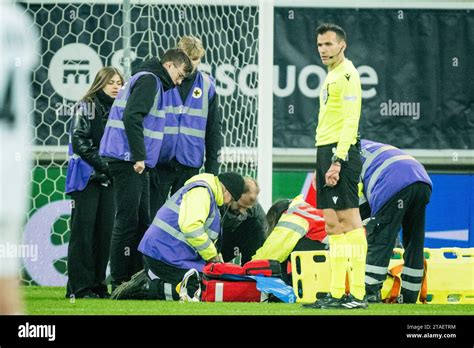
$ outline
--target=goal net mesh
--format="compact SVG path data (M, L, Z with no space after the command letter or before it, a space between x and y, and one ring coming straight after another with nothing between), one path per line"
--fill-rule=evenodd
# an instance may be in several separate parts
M77 2L43 1L17 1L33 19L40 35L41 50L40 65L33 71L32 94L34 107L30 119L33 130L34 162L31 176L32 182L31 204L28 219L45 207L57 201L69 202L64 190L70 122L69 110L84 94L92 82L97 71L104 66L112 65L124 71L131 62L126 57L139 61L154 57L160 57L167 49L175 47L181 35L193 35L201 38L206 50L200 69L216 77L219 109L222 117L223 148L220 155L221 171L233 170L253 177L257 177L258 31L258 6L250 2L233 6L231 1L212 2L195 4L160 4L156 1L133 1L126 14L122 1ZM59 209L53 224L35 227L49 239L50 244L41 247L51 249L42 253L51 257L47 260L39 258L35 267L27 264L22 272L24 283L44 285L45 280L37 281L35 273L42 267L53 267L61 276L47 285L59 285L66 280L70 209L63 207Z

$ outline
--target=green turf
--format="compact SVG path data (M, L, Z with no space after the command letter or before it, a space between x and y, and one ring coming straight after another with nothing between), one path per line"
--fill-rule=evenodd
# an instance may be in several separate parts
M300 304L266 303L185 303L162 301L120 301L96 299L78 299L74 301L64 298L65 289L60 287L49 287L25 286L24 291L27 313L34 315L158 315L468 315L474 313L474 305L436 305L432 304L422 305L395 305L381 304L371 305L367 310L314 310L301 308Z

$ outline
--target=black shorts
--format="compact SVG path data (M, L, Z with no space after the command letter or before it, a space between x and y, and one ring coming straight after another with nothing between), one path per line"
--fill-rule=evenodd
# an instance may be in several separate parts
M333 187L325 186L325 175L331 165L331 160L336 150L337 143L317 147L316 175L317 197L317 209L328 209L341 210L359 207L358 186L360 176L362 168L362 163L359 143L350 146L346 160L342 163L339 182Z

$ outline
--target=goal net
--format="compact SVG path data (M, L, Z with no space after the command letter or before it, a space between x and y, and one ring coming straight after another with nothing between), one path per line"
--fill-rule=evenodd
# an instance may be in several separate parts
M254 177L258 176L258 121L259 99L258 81L259 65L259 1L156 1L151 0L131 1L48 1L17 1L32 18L40 33L41 49L40 65L34 70L32 86L34 102L34 109L30 115L33 128L35 161L32 173L33 188L31 196L31 206L24 232L24 243L38 243L38 256L36 261L24 260L26 282L53 285L65 285L67 243L69 239L68 223L70 211L70 202L64 192L70 119L68 111L84 94L99 69L107 65L118 67L129 77L131 61L135 59L143 60L153 57L159 57L167 49L175 47L181 35L194 35L201 38L207 51L200 68L216 78L219 107L222 118L223 146L220 156L222 171L232 170ZM271 117L272 110L267 110Z

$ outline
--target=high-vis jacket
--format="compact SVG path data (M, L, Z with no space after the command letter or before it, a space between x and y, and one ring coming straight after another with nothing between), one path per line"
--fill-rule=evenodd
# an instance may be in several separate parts
M199 168L203 165L204 159L206 129L209 106L209 102L215 93L215 82L209 75L198 71L191 91L184 103L177 87L165 92L171 97L172 106L167 109L165 131L163 142L158 162L164 164L168 163L174 158L183 165L190 167Z
M101 141L99 152L101 156L115 158L124 161L128 161L132 162L136 161L132 157L125 129L123 117L127 102L132 90L133 86L140 77L144 75L150 74L156 77L157 86L157 90L153 106L143 120L143 131L146 154L145 165L150 168L155 167L161 149L165 125L165 112L171 104L170 98L163 90L161 82L159 78L151 72L141 71L132 76L130 80L122 87L111 109L109 117L103 137Z
M220 236L220 214L218 206L223 204L223 192L220 182L216 176L209 174L201 174L193 177L186 182L184 186L173 195L157 213L153 223L146 232L137 249L145 255L173 266L186 269L194 268L201 272L207 260L216 256L217 252L214 242Z
M266 240L263 246L257 250L251 260L268 259L273 259L283 263L289 256L300 239L304 237L324 243L328 244L328 238L325 229L325 224L322 210L316 208L304 201L302 194L293 199L287 211L283 213L274 229Z
M360 205L367 201L371 209L372 217L376 214L391 197L406 187L417 182L422 182L427 184L432 188L432 183L424 167L414 158L396 147L363 139L361 142L361 152L363 164L361 176L361 180L363 185L363 195L360 199Z

